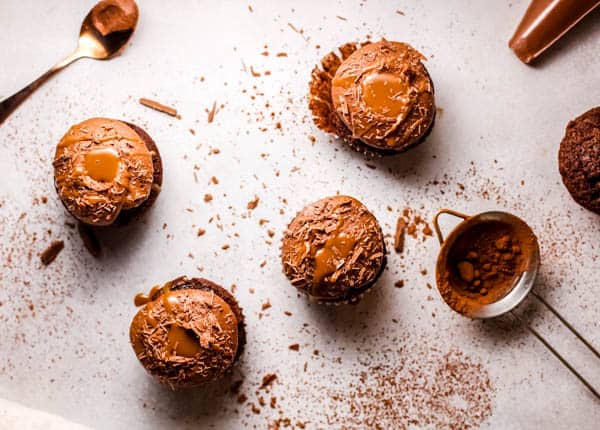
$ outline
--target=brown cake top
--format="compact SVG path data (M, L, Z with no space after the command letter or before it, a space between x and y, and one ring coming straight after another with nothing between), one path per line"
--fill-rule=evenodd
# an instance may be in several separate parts
M232 366L236 358L239 344L238 327L240 322L237 314L220 294L221 288L214 288L211 282L198 279L192 285L186 277L180 277L162 286L154 287L149 294L136 296L136 304L145 306L135 315L130 328L130 338L135 353L145 368L162 382L173 388L198 385L222 377Z
M86 224L102 226L112 224L118 216L122 209L130 209L138 206L146 200L150 194L154 172L152 154L142 139L131 127L120 121L103 118L92 118L71 127L58 144L54 160L54 169L55 183L59 196L71 214Z
M351 132L353 137L379 149L399 149L413 144L426 134L434 119L434 92L431 80L422 62L425 58L412 47L404 43L383 40L379 42L367 44L358 49L345 59L337 69L331 83L331 94L334 110Z
M284 272L294 286L308 295L322 301L343 301L352 298L354 294L375 281L384 263L385 253L382 231L376 219L361 202L349 196L333 196L318 201L302 209L290 224L284 234L282 246L282 262Z
M138 9L134 0L102 0L94 6L91 12L91 17L94 27L104 36L114 32L131 30L135 29L138 19Z
M573 120L567 125L565 135L560 144L559 157L559 169L564 183L575 201L586 208L600 214L600 107L595 107Z

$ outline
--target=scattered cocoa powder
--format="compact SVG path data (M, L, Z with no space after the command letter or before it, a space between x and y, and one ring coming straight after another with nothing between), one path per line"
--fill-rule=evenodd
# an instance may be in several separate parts
M339 359L332 359L326 365L332 373L319 380L306 379L290 388L280 384L271 388L273 394L282 389L287 395L269 408L261 409L268 423L268 428L294 428L292 423L303 423L295 428L304 428L307 422L302 415L302 409L297 409L298 404L319 404L320 415L315 417L314 428L359 429L389 429L408 430L419 428L446 430L470 430L478 428L492 415L494 394L494 388L486 368L476 360L458 349L433 343L428 338L418 339L406 336L393 347L370 349L372 342L368 341L364 351L371 351L363 357L363 361L340 378ZM257 400L260 405L260 397L256 391ZM321 360L328 360L323 354ZM312 389L305 389L308 383Z

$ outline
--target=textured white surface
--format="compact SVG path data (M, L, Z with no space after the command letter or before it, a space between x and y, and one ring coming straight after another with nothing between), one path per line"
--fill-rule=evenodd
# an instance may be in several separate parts
M446 351L454 347L484 365L495 388L493 413L481 428L526 429L564 428L595 429L600 421L600 404L535 339L516 326L468 321L447 309L432 286L437 241L408 239L403 257L393 254L376 290L357 306L320 309L299 298L280 272L278 243L286 223L306 203L337 192L356 196L376 214L386 233L392 233L400 210L408 206L430 219L437 209L447 206L469 213L490 209L508 210L526 219L540 237L543 266L536 288L596 344L600 345L600 218L575 205L560 182L555 155L567 121L599 103L600 13L590 15L533 69L522 65L505 45L526 7L526 1L356 1L264 1L238 2L140 0L140 25L124 55L108 62L81 60L51 80L0 127L0 169L5 173L0 190L0 327L0 396L101 429L128 428L263 428L278 415L267 406L256 416L225 392L231 381L245 374L245 392L255 401L254 390L265 372L277 372L279 380L273 388L285 417L308 422L308 428L329 427L321 403L324 387L337 383L327 375L350 381L372 352L361 350L361 344L394 349L397 334L407 346L420 342ZM377 169L368 168L364 159L314 128L307 109L306 92L311 69L324 53L348 41L363 40L368 35L408 42L428 56L427 66L435 83L437 105L444 110L425 144L399 157L371 162ZM133 294L181 274L200 275L227 286L237 284L236 294L247 315L249 342L241 364L230 380L193 394L173 394L156 385L140 367L128 343L128 325L134 313ZM165 167L164 190L145 222L103 239L104 257L95 261L83 248L53 190L51 162L54 146L70 125L91 116L119 117L144 127L158 144ZM0 6L0 99L13 93L73 49L81 20L93 1L4 0ZM600 388L599 365L543 311L532 309L525 312ZM42 269L37 254L53 239L65 239L65 249L51 266ZM138 105L138 97L148 97L177 107L182 117L180 121ZM420 360L409 349L391 356L391 361ZM208 125L206 110L216 101L225 105ZM246 203L259 195L258 208L248 214ZM272 305L259 320L260 305L269 300ZM268 228L276 232L273 245L266 244ZM251 77L249 66L270 76ZM398 278L406 280L403 290L392 287ZM215 196L211 204L202 202L205 192ZM292 342L301 344L299 353L287 349ZM202 238L195 235L198 227L208 230ZM212 176L218 177L219 185L208 185ZM47 195L47 204L33 202ZM260 217L270 221L259 227Z

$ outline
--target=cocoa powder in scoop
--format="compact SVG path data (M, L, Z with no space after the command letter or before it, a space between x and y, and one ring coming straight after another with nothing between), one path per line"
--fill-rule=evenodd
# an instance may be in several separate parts
M466 230L457 238L448 251L443 267L438 267L438 287L445 301L455 310L461 313L469 313L480 306L496 302L510 292L519 278L528 268L527 256L536 244L535 237L524 223L514 225L497 221L487 221L473 226Z

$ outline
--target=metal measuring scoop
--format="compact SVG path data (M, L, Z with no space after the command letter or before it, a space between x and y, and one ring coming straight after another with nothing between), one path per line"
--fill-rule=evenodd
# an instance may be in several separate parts
M30 95L54 74L73 62L81 58L90 58L102 60L113 57L123 49L133 33L138 19L138 9L136 3L132 0L103 0L96 4L87 15L82 23L78 45L75 51L54 66L32 83L13 95L0 102L0 126L13 111Z
M497 317L509 313L522 324L567 368L600 400L600 394L541 334L528 324L513 311L530 293L534 297L557 317L563 325L573 333L595 356L600 359L600 353L555 309L532 289L537 275L540 263L539 245L531 228L521 219L509 213L497 211L484 212L473 216L469 216L449 209L440 209L433 218L433 225L441 247L436 266L436 278L440 280L440 274L448 269L448 259L453 246L462 235L476 226L494 222L512 226L517 226L530 233L533 240L533 246L526 248L528 252L525 256L525 270L516 278L511 287L505 295L488 304L480 304L476 307L457 310L452 302L448 301L440 289L439 281L437 286L447 304L454 310L468 317L475 319L487 319ZM463 219L445 239L438 222L438 217L443 214L447 214Z

